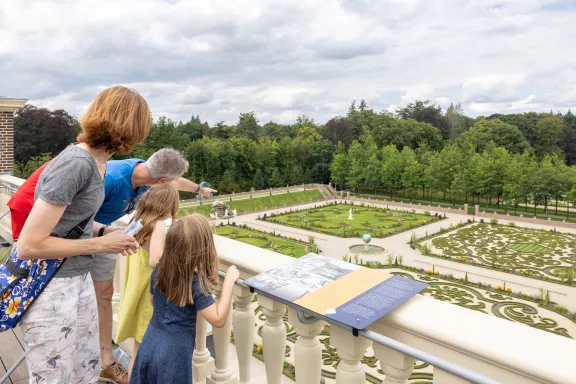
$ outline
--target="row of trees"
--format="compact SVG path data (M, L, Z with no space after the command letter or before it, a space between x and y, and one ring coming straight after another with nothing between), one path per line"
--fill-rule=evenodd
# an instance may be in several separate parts
M322 125L303 115L288 125L271 122L260 125L254 113L242 113L235 125L218 124L211 126L195 115L186 122L176 122L164 117L155 119L149 137L128 156L146 158L159 148L172 147L181 151L191 163L187 177L211 182L221 193L312 182L325 183L332 181L342 186L375 188L381 186L391 191L397 190L401 183L396 176L396 167L404 167L422 181L426 176L425 170L439 162L445 167L456 162L443 160L458 153L458 166L464 158L479 162L487 152L494 156L504 150L510 158L526 157L539 166L545 159L557 167L576 163L576 119L573 114L530 113L471 118L464 114L460 105L451 105L445 113L438 107L426 101L413 103L392 113L373 111L362 101L357 105L353 102L345 116L335 117ZM15 174L26 177L49 157L58 153L75 139L79 126L77 119L62 110L51 111L28 105L17 113L15 121ZM450 193L457 191L486 196L486 187L472 187L459 179L465 176L461 173L455 181L456 174L452 169L447 172L435 173L437 180L430 179L426 184L411 182L414 187ZM388 172L395 176L384 180L382 172ZM502 195L496 187L493 194L499 199ZM401 161L395 158L401 155Z
M449 144L440 151L433 151L425 142L415 150L407 146L400 150L394 145L389 145L379 150L372 137L368 137L364 142L354 141L347 152L339 145L331 167L332 180L339 185L347 185L356 190L362 187L385 189L392 196L399 191L406 193L411 202L414 191L421 191L420 195L438 201L439 195L443 193L443 199L459 196L467 203L469 195L472 203L484 196L487 206L494 197L497 204L504 202L516 212L519 205L544 205L547 212L550 201L555 201L557 212L558 200L565 200L576 204L576 191L573 187L576 180L576 168L568 166L555 154L546 154L540 159L527 151L516 153L502 146L498 147L492 141L480 152L472 145Z

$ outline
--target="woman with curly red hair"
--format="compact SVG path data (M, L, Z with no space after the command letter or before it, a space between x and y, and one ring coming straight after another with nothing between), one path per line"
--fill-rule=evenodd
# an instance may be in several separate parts
M19 237L17 253L20 260L43 259L61 259L65 261L22 319L21 323L27 353L26 357L31 380L37 382L62 383L97 383L100 372L100 351L98 339L98 316L93 284L89 272L94 253L116 253L131 254L139 247L134 238L116 231L102 237L93 237L101 228L92 221L104 198L104 177L107 161L113 153L128 153L149 134L151 122L150 110L144 98L134 90L121 86L116 86L103 90L91 104L81 120L82 131L78 137L79 144L69 146L50 162L39 178L35 191L35 203ZM79 238L74 240L65 238L70 231L90 217Z

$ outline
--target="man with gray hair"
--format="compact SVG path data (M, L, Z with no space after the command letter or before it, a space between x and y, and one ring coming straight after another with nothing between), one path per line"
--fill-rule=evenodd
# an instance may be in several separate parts
M125 215L133 212L138 198L153 185L163 183L170 183L178 190L197 193L208 199L215 190L208 188L202 188L197 184L181 176L188 170L188 163L177 150L166 148L153 153L147 161L140 159L114 160L108 161L105 177L105 197L102 205L95 217L96 222L102 224L98 233L99 237L114 230L109 226L114 222ZM96 293L99 317L99 335L102 365L101 380L123 384L128 382L128 374L122 365L116 361L112 353L112 298L114 291L113 281L117 258L117 254L96 254L92 263L91 273Z

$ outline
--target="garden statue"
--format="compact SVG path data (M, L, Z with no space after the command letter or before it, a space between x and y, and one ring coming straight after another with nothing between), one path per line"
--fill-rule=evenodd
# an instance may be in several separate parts
M234 217L238 216L237 215L237 210L235 209L232 210L233 216Z
M349 211L349 215L348 219L351 220L353 220L352 212L352 208L350 208Z
M229 205L218 200L217 200L211 205L212 212L215 217L215 219L228 219L236 216L236 210L232 210L230 206Z

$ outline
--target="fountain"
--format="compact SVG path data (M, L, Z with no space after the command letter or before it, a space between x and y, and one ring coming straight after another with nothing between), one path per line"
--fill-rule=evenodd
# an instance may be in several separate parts
M354 219L352 215L352 208L350 208L349 211L349 215L348 220L352 220Z
M371 242L372 238L370 234L367 233L362 236L363 245L353 245L349 247L349 250L354 253L360 255L376 255L385 253L386 249L384 247L368 244Z

